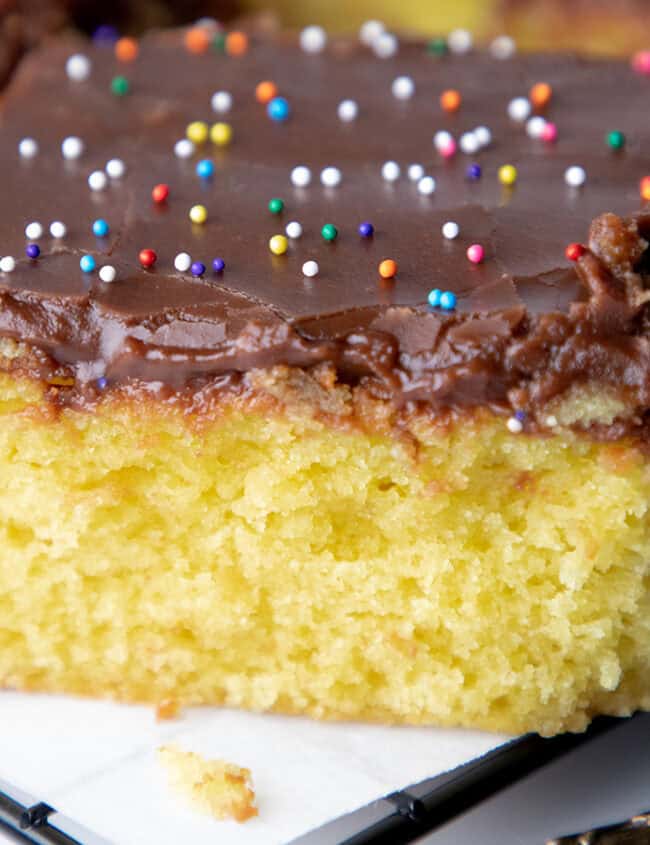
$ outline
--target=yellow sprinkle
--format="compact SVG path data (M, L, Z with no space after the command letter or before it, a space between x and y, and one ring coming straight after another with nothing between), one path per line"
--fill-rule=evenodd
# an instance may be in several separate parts
M288 241L286 237L282 235L275 235L270 238L269 243L269 248L272 253L276 255L281 255L287 252L288 245Z
M207 218L207 209L202 205L195 205L190 209L189 214L190 220L194 223L201 224L206 222Z
M203 144L208 138L208 134L209 132L207 123L200 121L194 121L187 126L186 131L186 135L189 140L196 144Z
M229 144L232 138L232 128L230 124L222 122L217 122L210 128L210 138L214 144L221 146L225 146Z
M507 164L502 166L499 168L498 175L499 181L504 185L513 185L517 179L517 169L512 165Z

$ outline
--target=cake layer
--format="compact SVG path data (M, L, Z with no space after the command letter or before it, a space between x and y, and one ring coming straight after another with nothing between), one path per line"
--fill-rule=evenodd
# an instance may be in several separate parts
M433 57L422 43L402 42L395 57L383 60L352 41L331 41L320 54L306 53L294 40L252 38L245 54L187 52L181 32L146 36L133 63L118 62L109 48L87 47L89 77L81 81L65 76L72 47L61 43L27 60L4 102L0 157L5 195L13 198L0 215L3 252L24 255L26 223L41 221L40 257L19 259L13 272L0 274L0 334L35 343L85 389L138 379L180 388L193 381L280 364L307 367L330 360L342 382L370 384L378 396L448 408L487 405L508 412L521 411L535 428L538 405L578 384L598 382L625 404L627 432L644 437L644 416L650 403L650 342L647 335L646 240L649 227L647 212L637 213L648 131L642 119L650 81L625 62L588 61L569 56L530 56L499 60L487 53ZM233 131L229 146L197 142L188 160L174 155L175 143L196 122L227 123ZM255 95L257 83L270 78L290 107L288 120L272 120ZM125 166L123 178L108 178L104 190L90 190L87 177L116 156ZM281 256L271 253L268 241L291 221L300 222L302 233ZM538 137L520 116L527 110L558 131L554 143ZM83 153L73 161L61 158L60 142L72 133L83 140ZM454 293L456 307L449 311L427 305L432 289ZM175 256L184 251L208 269L195 275L175 268ZM26 135L39 141L39 156L20 160L17 144ZM459 149L453 156L431 143L439 130L449 131ZM336 108L349 97L359 103L356 121L341 121ZM440 108L439 95L453 88L462 98L456 112ZM414 87L411 98L400 99L391 92L396 77L406 77ZM215 112L210 103L217 88L233 99L228 113ZM290 174L299 164L310 168L312 184L296 188ZM567 243L584 241L592 233L575 265L564 256ZM339 169L340 185L323 187L319 178L327 165ZM387 257L397 262L396 277L382 280L377 265ZM434 180L420 185L406 176L414 161ZM384 162L395 159L402 172L396 182L381 177ZM56 218L68 226L65 238L50 238L47 226ZM146 270L137 261L141 249L153 249L158 260ZM569 167L584 168L582 186L565 184ZM104 284L96 273L102 263L115 268L116 281ZM152 202L152 187L163 182L170 190L165 203ZM198 203L208 215L204 224L191 223L187 212ZM469 262L466 249L476 243L485 251L481 264ZM440 226L450 220L459 225L459 237L446 240ZM96 238L91 225L97 217L108 224L108 234ZM92 254L98 268L83 273L79 259ZM492 142L478 144L476 126L488 127ZM315 278L301 273L306 259L318 262ZM202 159L215 172L203 179L194 170ZM374 224L374 237L359 236L362 220ZM339 230L334 241L322 238L324 223ZM270 198L284 199L280 215L269 212ZM214 256L226 262L223 272L211 271ZM604 136L613 129L622 134L608 145ZM111 87L116 75L121 80L118 97Z
M595 712L625 713L650 704L650 464L633 442L599 443L561 428L552 436L514 436L487 410L444 422L422 412L398 417L386 402L285 369L252 373L247 395L216 393L194 414L158 399L132 399L127 388L111 391L92 409L55 409L37 381L0 375L0 685L151 702L173 699L182 705L215 703L328 717L473 726L505 731L581 729Z

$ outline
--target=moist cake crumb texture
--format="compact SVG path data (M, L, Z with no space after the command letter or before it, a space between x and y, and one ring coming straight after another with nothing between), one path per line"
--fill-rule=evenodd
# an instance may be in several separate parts
M646 170L648 73L630 62L585 60L569 55L498 58L483 50L430 53L424 44L403 40L389 59L347 38L313 41L208 30L148 34L122 59L109 47L58 42L26 59L7 92L2 113L0 164L6 198L0 220L0 686L152 702L163 719L190 704L220 704L333 718L470 726L506 731L582 729L594 715L650 707L650 326L648 267L650 178ZM196 788L213 808L221 802L221 773Z
M252 788L250 770L219 760L207 760L197 753L184 751L175 746L163 746L158 749L159 760L166 770L171 786L187 799L197 809L221 820L232 819L238 822L244 822L258 814L255 804L255 794Z

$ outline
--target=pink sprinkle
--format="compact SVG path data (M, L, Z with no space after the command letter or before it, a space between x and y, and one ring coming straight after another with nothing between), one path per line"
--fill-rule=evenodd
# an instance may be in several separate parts
M557 125L551 122L547 122L544 126L542 130L541 136L544 141L549 142L555 142L557 138Z
M482 262L484 258L484 248L479 244L473 244L468 247L466 254L469 261L475 264L478 264Z
M650 50L643 50L638 52L633 56L632 63L633 68L635 71L644 75L650 75Z
M457 145L455 140L451 139L447 144L440 148L440 153L445 159L449 159L453 157L456 153L457 149Z

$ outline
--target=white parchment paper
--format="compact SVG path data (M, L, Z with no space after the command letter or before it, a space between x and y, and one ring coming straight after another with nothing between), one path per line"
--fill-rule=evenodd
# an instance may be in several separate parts
M215 842L226 845L281 845L317 826L399 788L444 771L502 744L506 737L472 731L376 726L347 723L320 723L301 718L239 712L213 708L198 708L186 711L178 720L158 723L151 708L49 696L1 692L0 697L0 777L28 791L117 845L176 845L187 842ZM165 774L156 758L156 747L169 742L210 757L222 758L251 769L261 815L243 824L215 821L188 808L168 787Z

